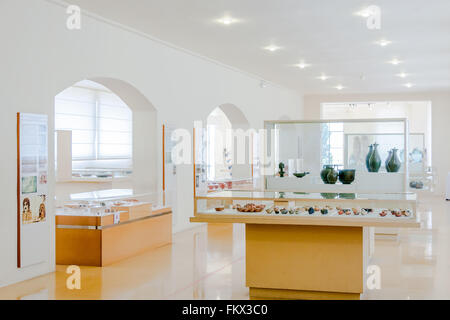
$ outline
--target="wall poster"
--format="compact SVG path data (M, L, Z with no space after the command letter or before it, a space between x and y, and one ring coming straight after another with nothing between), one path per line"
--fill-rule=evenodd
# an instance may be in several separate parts
M42 255L44 246L39 244L45 243L46 233L46 229L42 227L47 221L47 211L48 187L47 183L48 167L48 119L47 115L17 113L17 138L18 142L17 149L18 154L17 161L18 168L17 169L17 229L18 241L17 245L18 253L18 269L41 262L46 258Z

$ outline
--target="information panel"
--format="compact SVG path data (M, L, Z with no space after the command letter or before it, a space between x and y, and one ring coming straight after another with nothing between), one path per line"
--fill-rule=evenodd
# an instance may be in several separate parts
M18 245L17 243L18 255L18 268L26 267L32 265L45 261L48 235L47 214L48 186L47 182L48 174L48 119L47 115L17 113L18 162L17 201L17 217L18 221L17 225Z

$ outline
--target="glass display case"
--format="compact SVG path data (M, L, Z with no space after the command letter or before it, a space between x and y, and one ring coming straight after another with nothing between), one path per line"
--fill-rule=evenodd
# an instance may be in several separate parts
M102 217L112 216L116 215L116 221L121 221L141 218L152 214L152 212L156 212L161 209L169 206L168 202L165 198L163 193L143 192L142 193L136 192L132 189L109 189L82 193L78 193L69 195L68 199L56 199L56 216ZM120 218L117 216L120 212Z
M130 189L110 189L83 193L71 194L68 199L57 199L55 234L56 252L55 256L57 264L68 265L105 266L140 253L145 250L170 243L172 235L172 208L165 202L163 193L140 193Z
M397 192L406 192L408 188L409 169L413 159L416 168L416 163L423 163L423 137L414 138L414 155L410 154L408 123L406 119L353 119L349 120L316 120L294 121L265 121L265 127L267 131L264 170L266 181L266 190L277 191L336 192L370 193Z
M287 219L308 217L320 219L332 218L349 219L365 219L369 221L376 221L416 222L416 195L412 193L374 194L334 193L275 192L269 191L259 192L243 191L223 191L206 194L195 198L196 203L195 216L208 215L212 217L252 217L257 218L278 217Z

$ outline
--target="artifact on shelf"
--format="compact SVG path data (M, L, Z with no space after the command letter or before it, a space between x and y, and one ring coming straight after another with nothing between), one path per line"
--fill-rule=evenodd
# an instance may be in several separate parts
M305 172L301 173L293 173L294 176L298 178L302 178L311 173L309 172Z
M379 214L380 216L385 217L387 214L387 210L382 210Z
M279 175L280 177L284 177L286 172L284 170L285 166L283 162L280 162L279 165Z
M389 172L398 172L401 166L401 163L397 153L398 149L396 148L394 148L391 150L392 154L387 164L386 169Z
M416 189L423 189L424 185L423 182L419 181L411 181L410 183L410 187Z
M323 169L320 174L322 180L325 184L329 184L328 179L328 175L333 169L334 171L334 166L332 165L325 165L324 164Z
M344 170L340 170L338 175L339 179L339 181L343 184L350 184L355 180L355 176L356 170L352 169L342 169Z
M239 212L247 212L251 213L256 212L260 212L264 210L265 206L266 205L257 205L253 203L249 203L242 206L238 204L235 207L235 209Z
M214 209L218 212L224 211L224 207L222 205L221 207L217 207Z
M370 156L368 163L368 171L371 172L378 172L381 166L381 159L378 150L378 145L379 144L375 143L373 145L373 150Z
M328 172L327 177L328 184L336 184L336 183L338 179L338 172L333 168Z
M385 161L385 167L387 172L389 172L388 169L389 171L388 166L388 164L391 159L392 155L392 148L391 151L390 149L387 157Z
M367 170L369 170L370 172L369 165L369 161L371 156L373 152L373 145L371 145L373 144L369 145L369 151L366 157L365 161Z

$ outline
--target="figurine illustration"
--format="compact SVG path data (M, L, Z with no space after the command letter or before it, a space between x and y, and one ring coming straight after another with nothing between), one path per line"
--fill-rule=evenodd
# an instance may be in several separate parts
M45 221L46 217L46 208L44 203L41 203L39 209L39 220L41 221Z
M29 198L24 198L23 203L23 204L22 223L30 223L32 220L32 215L30 202Z

